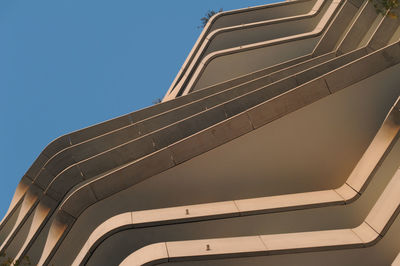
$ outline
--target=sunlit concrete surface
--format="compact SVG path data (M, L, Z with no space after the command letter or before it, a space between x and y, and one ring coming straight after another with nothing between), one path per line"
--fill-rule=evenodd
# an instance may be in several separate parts
M395 264L400 244L394 240L398 230L398 171L400 154L399 131L400 20L377 14L371 2L354 0L299 0L219 13L209 21L166 94L162 103L57 138L44 149L22 178L6 215L0 223L0 251L17 260L28 256L34 265L134 265L164 263L173 265L175 260L182 260L181 265L263 265L273 262L280 265L308 265L333 264L335 259L349 265Z

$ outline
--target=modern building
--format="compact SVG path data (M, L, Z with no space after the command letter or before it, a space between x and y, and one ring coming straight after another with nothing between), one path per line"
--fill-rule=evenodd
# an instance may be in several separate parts
M400 20L376 13L372 2L359 0L297 0L219 13L210 19L161 103L57 138L44 149L20 181L9 209L0 226L0 250L13 259L38 265L286 265L400 265L400 144L399 140L400 118Z

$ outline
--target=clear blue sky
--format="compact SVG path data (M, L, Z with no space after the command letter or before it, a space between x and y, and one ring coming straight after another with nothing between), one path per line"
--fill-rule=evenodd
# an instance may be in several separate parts
M200 33L200 19L210 9L222 9L229 10L268 3L272 1L216 0L156 0L148 1L126 0L37 0L33 1L11 0L0 0L0 109L1 113L0 148L0 219L4 216L16 187L20 179L46 145L55 138L66 133L151 105L155 99L162 98L181 66Z

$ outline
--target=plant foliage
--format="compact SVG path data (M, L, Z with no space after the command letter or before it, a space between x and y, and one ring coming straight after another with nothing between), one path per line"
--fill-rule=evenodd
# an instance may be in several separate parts
M396 13L392 11L394 9L398 7L399 5L399 0L368 0L372 2L377 12L383 15L387 15L386 14L391 17L396 18L398 17Z
M0 266L15 266L32 265L28 256L23 257L21 260L14 260L13 258L9 257L3 252L4 253L0 253Z
M208 11L205 16L200 19L202 24L202 25L198 27L200 28L204 28L212 16L213 16L218 13L222 12L224 10L221 8L220 7L219 11L209 10Z
M152 101L153 104L157 104L162 102L162 99L160 98L158 98Z

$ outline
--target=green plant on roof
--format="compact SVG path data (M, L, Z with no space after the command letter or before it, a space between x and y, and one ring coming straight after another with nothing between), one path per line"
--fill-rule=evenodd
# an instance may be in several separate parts
M387 15L393 18L397 18L399 16L393 10L397 8L399 5L399 0L370 0L368 1L372 2L377 12L383 15Z
M6 253L2 252L0 254L0 266L20 266L27 265L25 266L32 265L28 256L26 256L19 260L14 260L14 258L8 257L7 257Z
M208 11L205 16L200 19L202 24L197 28L204 28L210 19L212 17L216 14L221 12L224 10L221 8L220 7L219 11L209 10Z

